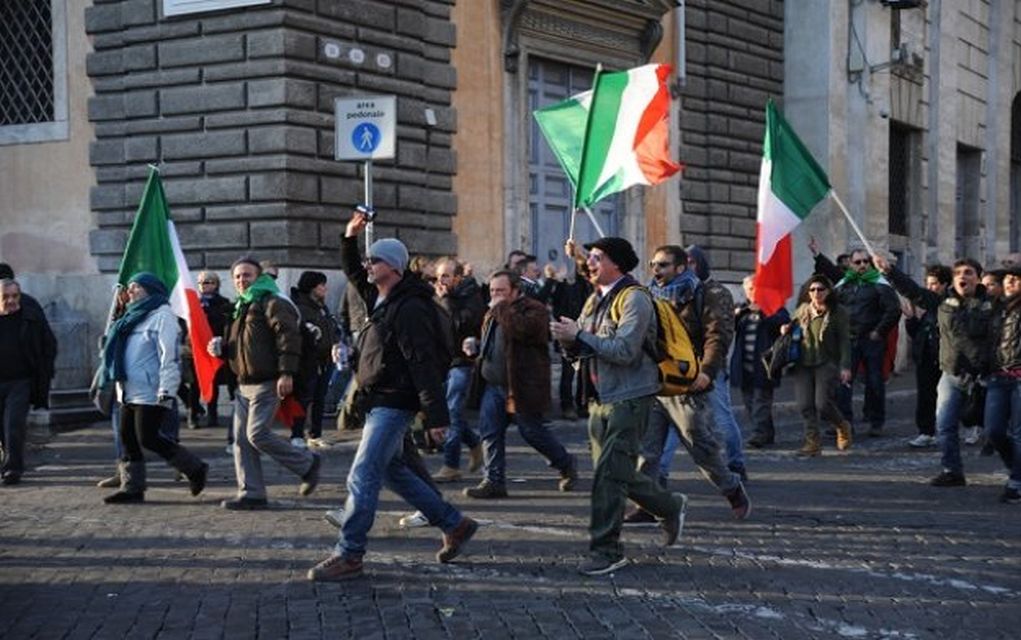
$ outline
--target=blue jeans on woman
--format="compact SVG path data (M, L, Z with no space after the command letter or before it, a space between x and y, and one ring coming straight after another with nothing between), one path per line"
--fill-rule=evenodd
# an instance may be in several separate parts
M431 525L436 526L446 533L453 531L462 518L462 514L408 467L401 456L404 436L416 415L413 411L376 406L368 412L357 452L347 479L348 496L344 509L344 516L335 553L351 558L359 558L365 554L368 533L374 523L380 490L384 484L426 517Z
M446 383L446 399L450 421L443 446L444 465L453 469L459 469L462 443L470 448L474 448L480 444L480 437L468 425L464 417L464 411L465 403L470 384L472 367L467 366L450 367Z
M985 427L990 441L1001 457L1009 473L1007 487L1021 491L1021 379L998 375L993 375L987 381L985 404Z

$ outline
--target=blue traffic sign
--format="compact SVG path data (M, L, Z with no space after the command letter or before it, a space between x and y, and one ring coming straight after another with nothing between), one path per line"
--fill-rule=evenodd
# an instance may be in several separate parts
M351 140L354 148L363 153L370 154L378 147L382 138L381 133L378 127L370 122L362 122L354 127L351 136Z

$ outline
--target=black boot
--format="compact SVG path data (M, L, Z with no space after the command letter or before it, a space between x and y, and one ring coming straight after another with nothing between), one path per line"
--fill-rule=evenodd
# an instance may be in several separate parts
M189 451L183 447L179 447L177 451L168 461L170 465L188 478L190 491L193 496L199 495L204 489L208 473L208 465Z

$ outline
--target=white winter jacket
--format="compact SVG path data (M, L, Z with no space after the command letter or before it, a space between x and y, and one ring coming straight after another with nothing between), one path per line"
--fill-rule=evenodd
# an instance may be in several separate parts
M180 330L177 317L167 304L152 311L137 325L129 336L126 344L124 360L126 379L117 383L118 400L122 403L156 405L160 397L175 397L181 380L179 361Z

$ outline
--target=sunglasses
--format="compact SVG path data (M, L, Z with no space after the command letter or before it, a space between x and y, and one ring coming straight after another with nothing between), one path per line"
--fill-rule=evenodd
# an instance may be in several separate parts
M651 269L652 268L667 268L673 266L673 263L668 261L650 261L649 265Z
M604 256L603 254L598 254L590 252L588 255L587 259L592 260L596 262L601 262Z
M382 263L385 261L381 258L377 257L368 257L362 262L365 264L375 265L376 264Z
M858 260L853 260L852 263L853 264L859 265L864 264L868 264L870 260L866 259L860 259Z
M203 280L198 283L201 285L213 285L217 284L217 282L212 280Z

